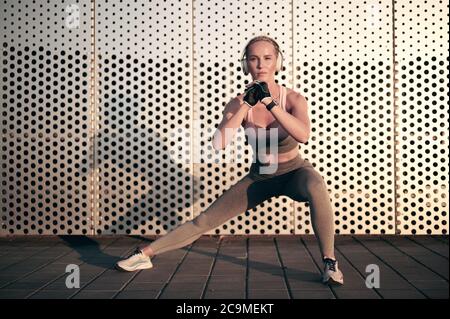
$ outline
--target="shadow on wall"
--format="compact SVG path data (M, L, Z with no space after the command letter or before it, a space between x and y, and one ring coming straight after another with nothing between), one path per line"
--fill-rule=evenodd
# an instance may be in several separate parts
M161 120L151 110L157 107L171 107L160 103L156 105L150 105L144 100L140 101L122 94L110 98L108 93L103 93L98 123L99 130L95 137L95 166L98 186L97 191L99 217L96 222L96 234L138 234L147 235L160 234L170 230L192 218L189 214L196 197L192 198L192 186L198 187L200 180L189 171L190 158L175 161L172 157L171 151L176 151L175 147L170 145L170 133L181 128L170 114L175 112L156 111L168 118ZM80 168L82 176L92 173L89 168L89 158L85 158L82 162L84 166ZM182 147L189 152L189 141L185 140Z

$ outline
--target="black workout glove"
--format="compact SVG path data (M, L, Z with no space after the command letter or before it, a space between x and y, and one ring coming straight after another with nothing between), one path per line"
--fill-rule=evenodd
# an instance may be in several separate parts
M267 103L272 100L272 97L269 90L267 83L265 82L256 81L255 84L258 86L259 90L259 97L260 101L264 104L264 99L267 99Z
M257 84L256 83L246 89L245 94L243 99L245 103L251 107L252 107L258 103L260 99L260 94L261 90Z
M277 103L272 97L269 90L267 83L265 82L256 81L256 84L258 87L260 101L264 104L269 112L275 105L276 107ZM263 101L266 100L266 102Z

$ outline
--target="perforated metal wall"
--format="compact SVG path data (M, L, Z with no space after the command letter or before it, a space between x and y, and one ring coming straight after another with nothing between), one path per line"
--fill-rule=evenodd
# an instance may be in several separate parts
M253 157L242 128L225 151L213 151L210 139L221 119L224 105L243 90L250 77L243 75L238 60L247 41L255 35L266 34L276 39L284 54L284 70L275 76L279 84L296 90L308 99L312 131L309 143L299 145L299 152L312 163L327 183L335 214L336 232L341 234L448 233L448 4L437 0L414 4L407 1L368 1L330 2L285 0L272 2L247 1L237 6L231 1L147 1L51 1L45 2L1 1L2 58L1 113L1 234L162 234L202 213L212 202L247 173ZM214 234L312 234L308 203L299 203L280 195L208 232Z
M396 46L395 54L396 88L396 162L398 229L399 234L448 234L449 172L448 150L449 142L449 10L447 1L432 1L420 2L398 1L395 6L395 24Z
M304 154L315 166L327 183L335 213L335 228L337 233L395 233L394 134L393 78L392 6L390 1L352 1L332 5L327 1L306 1L294 7L295 44L295 87L308 98L312 128L310 140L303 148ZM312 233L308 204L296 203L296 232Z
M89 165L92 151L89 147L90 130L91 48L91 9L89 1L78 1L76 7L73 1L1 1L1 89L1 234L91 234L91 185L89 177L79 172L81 168Z
M194 179L192 168L190 139L193 119L193 94L192 5L190 1L160 2L96 1L96 12L95 41L98 91L96 149L96 175L98 198L95 228L98 234L120 233L147 234L160 234L193 217L192 198ZM176 142L172 135L177 130L190 134L183 139L187 144L183 146L185 161L175 160L171 151Z

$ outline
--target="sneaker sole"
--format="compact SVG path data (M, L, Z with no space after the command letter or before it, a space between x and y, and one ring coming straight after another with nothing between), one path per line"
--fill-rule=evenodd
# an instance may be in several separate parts
M334 280L333 278L329 278L328 281L322 282L325 284L327 284L335 286L342 286L344 284L342 280L342 282Z
M153 265L149 266L143 266L143 265L135 267L136 268L128 268L128 269L121 267L116 263L115 266L116 269L120 271L127 272L132 272L138 270L142 270L149 269L153 268Z

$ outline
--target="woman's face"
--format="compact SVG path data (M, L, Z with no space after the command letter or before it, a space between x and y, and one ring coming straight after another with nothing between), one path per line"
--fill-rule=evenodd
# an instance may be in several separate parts
M262 81L273 80L276 71L276 67L277 57L276 50L273 45L269 42L265 41L257 41L249 46L248 50L247 61L248 68L249 72L254 80L260 80Z

